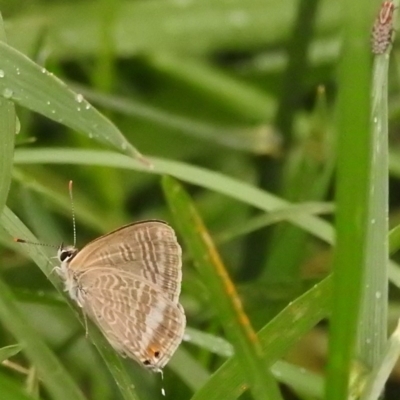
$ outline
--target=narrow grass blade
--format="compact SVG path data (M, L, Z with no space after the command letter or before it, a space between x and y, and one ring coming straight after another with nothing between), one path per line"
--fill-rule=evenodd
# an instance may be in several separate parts
M390 230L389 235L389 250L390 254L393 254L400 250L400 225L398 225L396 226Z
M381 361L387 342L388 296L389 246L388 242L389 198L389 184L388 173L389 169L388 140L388 81L389 59L388 54L375 56L372 73L372 101L370 121L372 155L371 159L369 205L367 234L366 263L362 303L357 340L357 361L363 363L367 368L372 369Z
M107 166L117 168L123 168L159 174L167 174L187 182L221 193L268 212L288 207L291 203L249 184L214 171L184 163L153 157L149 158L154 168L150 171L140 163L118 153L105 151L75 150L64 148L45 148L43 149L18 149L15 153L14 162L18 164L70 164ZM308 215L289 215L287 220L328 243L333 244L333 230L330 224L317 217Z
M202 386L206 383L209 377L210 373L187 351L181 346L174 355L172 359L169 361L168 366L192 389L194 393Z
M378 400L382 394L386 383L389 378L389 376L398 361L400 354L400 320L395 330L388 342L385 351L384 356L371 373L367 381L363 395L360 400Z
M18 164L58 164L95 165L141 171L159 174L167 174L192 184L209 189L233 198L267 212L283 209L292 206L289 202L249 184L213 171L180 162L153 157L149 159L155 167L150 171L141 164L121 154L105 151L79 150L73 150L65 148L43 148L30 150L18 149L15 153L14 162ZM329 244L334 244L334 233L331 224L317 217L310 215L294 215L290 213L285 219L325 242ZM396 270L396 265L392 260L389 264L389 278L396 286L400 287L400 275Z
M71 86L83 94L90 100L99 105L111 110L156 124L163 128L167 128L177 130L191 138L198 139L226 148L258 154L276 154L281 143L281 138L271 126L263 124L255 127L251 126L241 128L234 126L222 126L212 125L208 123L185 116L174 114L153 106L146 105L141 102L126 98L114 96L94 91L86 87L74 85Z
M138 159L145 165L149 166L148 162L127 140L115 125L83 98L81 94L75 93L70 89L59 79L18 51L4 43L0 41L0 92L1 96L31 110L39 113L55 121L63 124L89 137L113 146L120 151Z
M84 400L84 396L75 384L70 375L64 368L49 348L25 319L18 307L11 291L4 282L0 280L0 318L2 322L11 332L23 347L25 352L30 360L37 368L39 375L45 386L55 399L60 400L66 400L71 399Z
M189 197L180 185L173 178L163 177L163 188L169 205L175 217L176 223L191 253L205 284L209 289L211 300L217 310L226 334L231 340L245 376L250 385L250 389L256 399L277 399L281 398L277 384L268 371L263 360L263 356L259 340L252 327L249 320L244 311L235 287L228 274L207 230Z
M90 338L96 346L105 361L119 388L125 400L139 400L135 390L135 385L125 368L120 358L117 354L110 346L105 339L94 325L89 321L89 326ZM76 316L85 327L85 323L82 317L78 312L76 307L70 299L65 296L61 283L51 272L54 266L53 261L43 247L23 243L23 247L29 256L38 266L52 283L59 292L62 293L68 303L74 311ZM7 208L5 208L0 220L2 227L13 237L18 237L30 241L37 242L37 240L18 218L18 217ZM24 337L28 335L28 331L18 331L21 335L21 342L28 346L33 343ZM61 373L62 367L51 366L55 373ZM37 351L33 350L33 355L41 356L39 347ZM71 395L64 398L75 399L79 399L82 397L75 397ZM58 362L54 357L53 363ZM64 371L67 376L70 377L66 371ZM31 345L35 349L34 344Z
M300 204L294 204L284 208L272 211L263 215L256 216L250 219L244 224L229 230L229 232L219 234L216 239L216 243L224 243L257 230L283 221L287 221L289 217L292 217L302 215L310 215L329 214L334 212L334 206L332 203L316 202L304 202Z
M8 100L0 97L0 130L1 134L0 155L0 213L1 213L6 203L11 182L11 174L13 162L14 143L16 131L16 116L14 104ZM5 44L6 39L2 17L0 13L0 44Z
M57 206L67 211L67 215L71 216L71 201L68 195L66 182L64 186L64 192L59 188L63 185L51 185L45 184L47 176L40 178L36 176L34 177L18 168L14 168L12 176L15 181L20 183L24 187L44 197ZM115 221L112 221L105 216L101 219L97 218L100 213L95 204L92 203L88 204L82 199L74 203L76 217L87 226L95 230L102 232L109 230L115 225ZM79 187L74 190L74 198L78 200Z
M209 351L224 357L229 357L234 354L234 350L233 346L224 339L220 337L188 327L185 330L185 334L183 340L189 342L205 349L208 349Z
M290 364L284 361L277 361L272 368L272 372L280 382L285 384L292 388L296 392L305 398L323 398L324 380L322 376L308 371L303 368L296 365Z
M330 276L291 303L269 323L259 331L258 335L264 352L264 359L267 365L271 366L284 356L287 351L307 332L313 328L320 321L328 316L331 304L331 287L332 281ZM249 385L239 363L236 355L227 361L215 372L204 386L193 395L192 400L235 400L248 389Z
M339 91L338 96L338 130L336 196L336 232L337 236L334 263L334 287L332 315L330 328L327 382L325 394L327 400L342 400L348 398L351 366L355 355L355 346L358 327L363 286L363 280L367 257L367 231L369 223L370 162L372 154L370 124L370 85L371 57L368 40L370 33L370 18L368 13L372 4L359 0L350 2L342 1L343 19L343 46L338 78Z
M0 348L0 363L5 360L19 353L23 348L24 347L19 344L14 344L16 345L5 346L7 347Z

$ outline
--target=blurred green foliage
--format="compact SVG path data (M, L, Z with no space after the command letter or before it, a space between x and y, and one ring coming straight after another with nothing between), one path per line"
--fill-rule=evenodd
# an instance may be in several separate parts
M0 289L4 286L0 307L0 348L16 344L19 351L0 368L0 390L7 390L8 399L58 399L76 396L93 400L162 398L161 387L165 387L166 399L233 399L255 395L248 388L239 351L225 363L239 343L226 343L226 329L208 291L210 283L192 266L197 257L184 249L182 303L187 314L188 330L184 341L161 378L114 354L92 326L90 333L102 356L85 336L85 329L64 299L59 281L52 273L55 251L13 243L12 236L28 235L27 226L40 242L55 245L73 242L71 210L67 181L73 180L78 247L123 224L142 219L162 219L179 228L179 204L167 206L159 175L171 175L180 180L193 202L215 242L254 329L259 333L265 364L286 388L283 399L323 397L321 354L326 332L312 327L328 316L331 297L331 272L336 153L339 78L337 73L343 20L338 1L247 0L190 0L90 1L0 0L7 43L0 46L0 91L8 108L2 114L13 121L1 129L12 133L0 144L4 167L0 172L0 194L7 202L0 228ZM394 81L389 107L392 127L396 130L399 118L397 71L389 78ZM400 175L398 141L394 135L391 151L390 170L394 189ZM19 133L14 136L13 110L6 98L15 101ZM397 221L398 198L393 196L393 221ZM277 362L291 351L290 364ZM365 32L362 42L368 48L369 32ZM15 138L14 164L11 169L12 146ZM27 250L39 268L26 257ZM264 398L277 399L273 393Z

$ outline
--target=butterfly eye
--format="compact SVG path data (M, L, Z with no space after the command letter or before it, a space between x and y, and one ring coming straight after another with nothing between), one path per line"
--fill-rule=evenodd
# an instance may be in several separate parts
M160 354L160 353L161 352L157 351L155 352L154 353L154 357L159 358Z
M62 250L59 255L59 258L61 262L63 262L67 259L71 257L72 253L71 251L67 250Z
M147 366L151 364L150 360L147 360L143 361L143 364Z

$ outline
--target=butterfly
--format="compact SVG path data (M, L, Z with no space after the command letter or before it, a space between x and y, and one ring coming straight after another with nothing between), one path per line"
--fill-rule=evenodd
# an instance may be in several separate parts
M94 240L79 250L74 246L60 246L57 253L60 264L55 270L64 282L65 289L82 310L99 328L113 348L122 355L131 358L153 371L159 371L167 364L182 340L186 324L185 312L179 301L182 276L182 252L173 229L164 222L156 220L148 220L124 226Z

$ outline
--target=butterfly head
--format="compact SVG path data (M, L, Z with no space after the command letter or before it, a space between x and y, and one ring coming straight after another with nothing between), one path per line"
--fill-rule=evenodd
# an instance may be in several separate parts
M64 246L62 243L58 249L57 256L61 264L68 264L78 252L77 248L73 246Z

